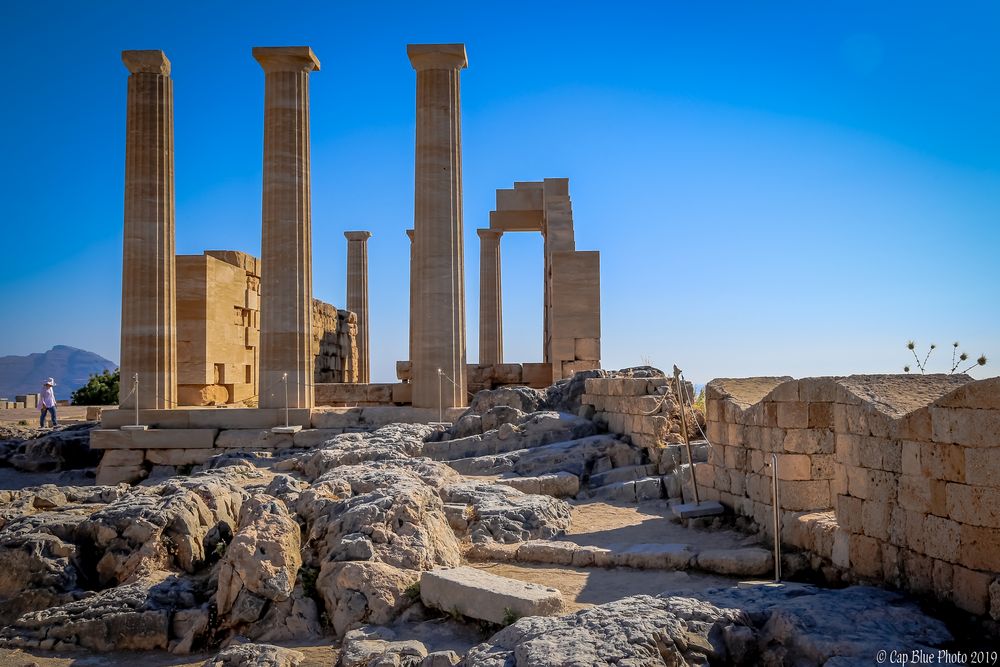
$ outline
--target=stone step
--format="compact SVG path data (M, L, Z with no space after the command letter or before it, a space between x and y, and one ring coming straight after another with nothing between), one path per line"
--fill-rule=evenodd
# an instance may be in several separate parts
M213 448L219 430L208 428L182 428L152 429L144 430L95 429L90 432L90 449L130 449Z
M525 493L547 495L554 497L571 497L576 496L580 489L580 481L577 476L567 472L559 472L551 474L547 474L531 477L511 477L496 479L497 483L509 486Z
M590 488L594 488L618 482L631 481L655 475L656 471L656 466L652 464L631 466L616 468L606 472L591 475L588 484Z
M450 613L458 613L464 616L497 624L508 624L518 618L529 616L544 616L557 614L562 608L562 594L556 589L499 576L470 567L444 568L423 572L420 582L420 595L423 604Z
M656 476L633 480L617 482L598 487L590 491L589 498L598 500L627 502L638 502L662 498L665 494L662 479Z
M691 544L659 543L645 543L609 548L577 544L567 540L532 540L516 545L503 545L492 543L474 545L467 555L472 561L514 562L580 567L628 567L637 569L680 570L694 569L727 576L760 576L770 573L773 568L772 552L760 547L719 548L699 550Z

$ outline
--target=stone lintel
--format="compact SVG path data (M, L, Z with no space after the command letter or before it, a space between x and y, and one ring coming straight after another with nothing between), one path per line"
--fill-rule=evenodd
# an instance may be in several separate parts
M372 237L373 234L369 231L345 231L344 236L350 241L361 241L363 242Z
M407 54L413 68L418 71L437 69L462 69L467 67L468 63L465 45L461 43L457 44L407 44Z
M491 211L489 215L490 228L510 232L518 231L541 232L544 221L542 211L538 210L520 211Z
M124 64L132 74L141 73L148 73L159 74L165 76L169 76L171 71L171 64L162 50L123 50L121 56Z
M252 56L259 62L265 72L300 71L320 71L320 62L309 46L288 46L286 47L252 47Z
M480 228L476 230L479 237L485 239L489 238L494 239L499 239L503 234L503 230L499 229L489 228Z

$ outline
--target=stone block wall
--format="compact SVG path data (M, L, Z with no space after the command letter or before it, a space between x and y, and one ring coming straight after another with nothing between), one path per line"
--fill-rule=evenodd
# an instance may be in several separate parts
M553 383L554 366L548 363L507 363L503 364L467 364L466 369L468 391L473 394L486 389L493 389L503 386L526 386L539 389L544 389ZM411 379L411 365L409 361L396 361L396 376L402 383L409 383Z
M358 327L356 314L345 310L340 309L314 298L312 319L313 353L315 361L314 383L355 383L359 381Z
M671 379L662 377L643 378L635 377L600 377L585 379L585 391L581 398L581 404L594 408L593 420L611 432L629 437L634 444L652 450L661 448L668 444L682 443L679 406ZM688 410L687 415L690 440L699 440L700 436L694 414ZM687 390L693 397L693 387L687 382Z
M256 258L240 251L207 251L201 255L178 255L177 260L178 404L192 406L234 403L255 399L258 392L260 317L260 261ZM315 360L315 382L356 382L358 378L357 324L355 314L313 299L313 352Z
M38 394L29 394L25 395L16 395L14 401L4 397L0 397L0 409L24 409L37 407L40 395Z
M706 389L708 434L713 446L709 461L697 474L709 497L717 498L737 512L754 518L765 532L771 531L770 454L778 454L783 542L813 552L855 579L877 581L939 598L972 613L1000 615L1000 378L975 382L966 376L855 376L840 378L713 380Z

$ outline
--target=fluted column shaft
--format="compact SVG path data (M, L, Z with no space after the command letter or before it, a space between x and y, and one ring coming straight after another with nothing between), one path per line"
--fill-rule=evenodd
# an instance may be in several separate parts
M491 229L480 229L476 231L480 238L480 284L479 363L482 365L503 363L502 342L502 292L500 243L502 232Z
M460 70L467 65L464 45L409 45L408 54L417 74L415 188L415 269L420 281L416 290L412 368L414 407L454 407L467 405L463 221L460 98ZM448 378L439 378L439 369Z
M260 408L285 407L285 395L282 377L287 372L289 408L308 408L314 405L314 361L312 351L311 183L310 164L309 73L319 69L319 63L309 47L253 48L253 54L265 71L260 330Z
M176 404L176 338L175 209L173 117L173 95L169 61L160 50L124 51L121 58L129 70L127 103L121 342L121 386L119 404L124 408L159 409L173 408ZM139 374L139 390L134 394L132 376Z
M368 263L367 241L373 235L369 231L349 231L344 233L348 241L347 264L347 295L346 299L347 309L357 315L357 341L359 365L358 383L370 383L370 345L369 322Z

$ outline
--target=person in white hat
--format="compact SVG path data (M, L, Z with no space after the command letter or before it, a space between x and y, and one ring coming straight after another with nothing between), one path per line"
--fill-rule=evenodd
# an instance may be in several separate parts
M40 396L40 400L39 404L40 410L40 427L44 429L46 415L48 412L51 416L51 427L57 426L56 403L54 392L55 380L50 377L44 382L44 386Z

